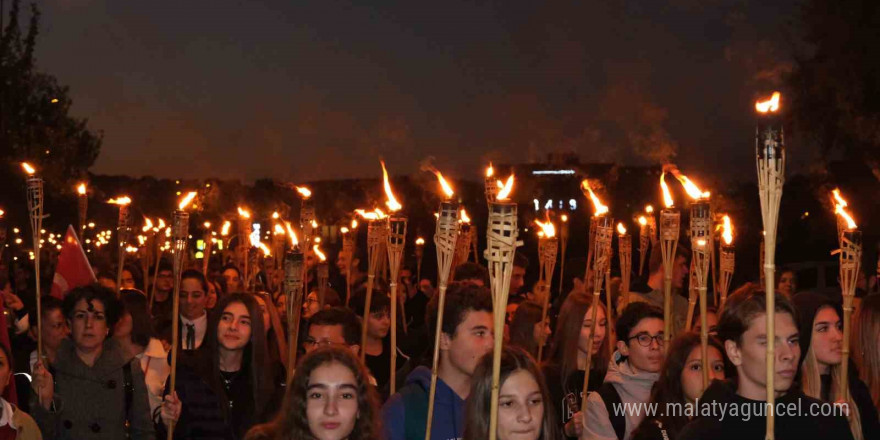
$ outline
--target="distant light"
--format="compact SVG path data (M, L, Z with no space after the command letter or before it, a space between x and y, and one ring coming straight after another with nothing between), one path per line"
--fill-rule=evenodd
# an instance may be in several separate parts
M56 98L52 98L50 102L54 104L54 103L58 103L60 101Z
M532 171L532 175L572 175L576 174L574 170L567 169L565 170L536 170Z

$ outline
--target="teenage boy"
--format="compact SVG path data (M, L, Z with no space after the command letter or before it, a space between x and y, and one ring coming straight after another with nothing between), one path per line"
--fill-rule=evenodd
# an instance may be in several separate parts
M491 294L487 288L465 283L456 283L446 294L440 339L438 372L431 435L432 439L459 439L463 436L465 400L470 392L472 374L481 357L492 349L494 339L492 330L493 322ZM388 440L419 439L425 438L428 402L431 379L431 369L421 365L407 376L406 385L390 398L383 408L383 417ZM438 297L430 301L427 316L428 328L435 329L437 320Z
M333 307L316 312L310 319L307 335L303 344L307 354L322 346L338 346L347 348L357 355L360 353L361 326L355 313L349 309L341 307Z
M651 388L658 379L664 357L663 341L664 329L663 312L660 308L644 302L634 302L625 307L614 327L618 335L617 348L613 359L609 364L604 382L598 390L588 396L584 413L584 425L581 438L588 440L627 440L645 416L645 412L636 410L622 411L623 407L634 408L649 401Z
M699 408L698 417L689 423L679 435L678 440L703 439L730 439L763 438L766 431L767 373L765 360L767 346L765 293L753 288L740 291L728 298L718 325L718 337L722 341L727 356L736 369L735 379L729 382L714 380L704 393ZM784 295L775 295L775 335L773 343L775 348L774 381L775 440L799 439L853 439L846 419L840 415L823 415L831 412L832 405L806 396L795 382L800 356L799 336L794 307Z

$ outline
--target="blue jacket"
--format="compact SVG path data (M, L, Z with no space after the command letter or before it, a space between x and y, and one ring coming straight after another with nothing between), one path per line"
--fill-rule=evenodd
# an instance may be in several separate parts
M411 371L406 380L406 385L390 398L383 407L383 419L388 440L420 440L424 438L427 421L427 409L431 378L431 372L429 368L421 366ZM431 440L457 440L462 438L464 429L465 400L460 397L444 382L438 378L437 382L431 436Z

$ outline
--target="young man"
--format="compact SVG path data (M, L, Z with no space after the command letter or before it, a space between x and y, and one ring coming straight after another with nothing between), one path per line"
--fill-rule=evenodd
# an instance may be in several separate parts
M645 283L634 285L631 290L630 301L644 301L662 309L664 300L663 288L665 275L660 247L656 245L650 255L649 262L649 276ZM676 253L672 275L672 301L673 331L677 334L684 330L688 306L687 298L681 294L689 269L688 263L689 259L689 252L679 244Z
M663 311L659 308L644 302L630 303L624 310L615 325L618 338L614 359L610 362L604 383L597 391L588 396L584 411L584 424L581 438L588 440L628 440L636 428L645 416L645 412L633 410L623 412L616 410L626 405L631 408L649 401L652 386L658 379L664 357L663 340Z
M723 343L726 354L736 369L736 379L730 382L714 381L703 394L700 410L709 409L709 413L701 413L679 433L679 440L702 439L730 439L763 438L766 431L767 373L765 360L767 347L765 293L754 288L739 291L729 297L718 325L718 335ZM775 295L775 341L774 389L775 401L775 440L799 439L853 439L846 419L839 415L830 415L833 405L805 396L795 381L800 357L799 334L795 319L795 311L790 301L782 295Z
M172 313L173 303L172 299L173 279L173 267L163 260L158 263L159 265L155 281L155 296L149 310L150 310L154 329L158 334L162 335L166 333L170 333L170 327L172 323ZM150 290L153 290L151 285Z
M195 350L201 347L208 326L207 311L207 281L202 273L196 270L190 269L181 273L180 299L179 303L180 325L180 347L184 350Z
M364 362L372 375L376 380L382 397L387 397L388 393L391 367L391 348L389 335L391 326L390 312L391 300L384 292L378 291L372 296L369 313L362 317L367 322L367 329L365 345L360 349L365 353ZM398 345L397 350L395 371L402 367L409 358ZM362 311L364 307L363 303L358 302L354 304L354 310Z
M466 283L455 283L446 294L440 344L440 354L431 435L431 439L457 439L463 436L465 400L470 392L472 374L481 357L492 349L494 339L492 331L492 301L489 289ZM406 385L388 400L383 409L383 417L388 440L424 439L426 429L428 401L431 379L431 369L421 365L407 377ZM427 315L428 328L435 329L438 307L438 297L430 301Z
M360 350L361 327L355 314L349 309L341 307L332 307L315 313L310 320L307 335L304 342L305 353L309 353L322 346L345 346L355 354L359 354Z

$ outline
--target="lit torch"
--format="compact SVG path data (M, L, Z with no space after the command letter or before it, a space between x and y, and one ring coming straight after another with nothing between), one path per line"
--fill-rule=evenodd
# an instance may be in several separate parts
M342 238L343 244L342 251L346 257L346 272L345 276L346 280L346 294L345 305L348 307L351 295L351 267L355 252L355 244L357 229L357 221L352 219L351 229L344 227L342 229Z
M555 227L549 220L542 222L535 220L535 223L540 227L541 231L538 242L539 266L539 280L538 284L541 289L540 296L542 300L542 318L540 322L541 334L542 336L538 347L537 362L540 364L542 357L546 336L544 333L544 323L547 318L551 284L556 262L558 250L558 241Z
M313 247L313 252L318 259L317 272L318 295L319 299L319 306L320 310L323 310L328 286L329 272L329 267L326 256L320 249L319 245L315 244Z
M238 223L237 221L238 232L237 236L238 242L236 249L236 256L238 261L238 265L242 270L243 280L247 280L249 269L248 265L249 241L249 236L251 232L251 215L249 211L241 207L238 207Z
M44 204L43 183L43 179L36 174L36 170L26 162L22 162L21 165L27 175L27 198L29 217L31 223L32 231L34 262L36 306L37 334L37 349L38 359L45 361L43 358L42 330L41 319L42 314L41 303L41 290L40 281L41 277L40 264L40 242L41 238L42 222L45 217L43 213Z
M735 249L733 245L733 228L729 215L724 215L722 227L722 240L720 256L720 269L721 273L720 284L720 305L719 310L723 310L724 306L726 302L734 271L735 265Z
M456 249L452 267L454 272L454 268L463 263L468 261L470 253L472 237L474 236L474 226L464 207L460 207L459 224L459 236L456 245ZM454 278L454 274L452 274L450 278Z
M387 240L386 245L390 278L389 282L391 305L391 330L390 365L390 393L394 394L396 390L397 324L399 270L406 240L407 218L399 213L403 206L397 200L393 193L386 168L384 162L381 162L383 173L384 190L387 198L386 205L391 213L388 219L386 236ZM365 322L362 336L363 346L366 347L366 318L369 312L369 305L364 312Z
M127 244L130 226L129 222L130 218L129 213L129 208L132 201L128 196L119 197L110 200L106 203L118 205L118 216L117 231L118 253L117 280L117 289L121 291L122 287L121 285L122 273L125 260L125 248Z
M286 298L288 333L288 353L287 378L289 382L293 375L296 363L298 343L298 339L304 287L303 280L304 255L300 248L298 239L290 224L285 222L286 231L291 243L291 249L285 254L284 265L284 279L283 290Z
M87 187L85 183L80 183L77 187L78 213L79 226L78 231L81 241L84 237L83 236L86 227L88 203Z
M784 179L785 154L783 129L779 111L781 98L780 92L774 92L769 100L756 103L755 107L758 114L758 123L756 129L756 162L758 174L758 183L762 217L765 232L764 249L765 260L763 266L766 297L766 328L768 341L775 340L775 302L775 287L774 282L776 238L779 211ZM767 374L766 387L768 412L765 439L770 440L774 439L775 419L774 413L775 403L774 385L775 365L775 344L769 342L766 346L766 368Z
M494 175L495 173L493 165L492 166L491 161L488 167L485 172L485 192L487 200L487 203L491 203L495 201L499 190Z
M862 234L852 217L845 209L846 202L840 195L839 191L835 188L834 195L838 201L835 205L835 214L844 222L843 230L838 236L840 241L839 258L839 275L843 301L843 333L842 362L840 368L841 376L841 383L848 384L848 366L850 347L851 319L856 287L859 275L862 250ZM849 386L842 386L839 391L840 395L839 400L848 401Z
M459 210L458 205L453 199L454 193L447 181L446 186L441 182L441 189L443 193L443 199L440 204L434 238L437 256L438 274L438 313L435 325L434 346L432 365L431 383L429 393L427 419L425 439L430 440L437 380L438 374L440 338L444 316L445 298L449 278L456 252L459 227ZM438 180L442 178L438 171Z
M618 237L618 254L621 276L621 281L620 298L621 304L619 308L621 309L629 303L632 259L632 243L631 238L626 229L622 223L618 223L617 227Z
M492 293L494 299L493 304L494 334L499 336L494 339L493 356L493 367L489 433L489 440L496 440L498 417L498 407L500 368L503 336L506 306L508 301L515 249L522 243L516 240L518 236L517 215L517 204L509 200L515 177L511 175L499 189L493 200L490 199L489 206L487 234L487 247L484 252L484 256L488 262Z
M566 256L567 244L569 233L569 226L568 221L569 219L567 215L563 214L560 219L561 219L560 237L561 247L560 270L560 274L558 286L558 294L561 298L562 292L562 288L564 284L564 273Z
M660 241L664 273L664 350L668 350L672 337L673 327L672 304L672 276L680 230L680 212L676 209L670 192L665 180L665 171L660 176L660 184L665 208L660 211Z

